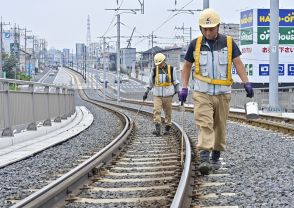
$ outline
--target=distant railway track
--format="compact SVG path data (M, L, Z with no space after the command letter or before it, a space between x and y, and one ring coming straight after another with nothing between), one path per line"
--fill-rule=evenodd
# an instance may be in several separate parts
M263 128L268 129L286 134L293 136L294 136L294 119L275 116L265 115L259 115L259 119L246 119L246 117L245 113L241 112L232 112L232 110L229 114L229 120L234 121L236 121ZM130 103L140 105L153 106L153 102L144 102L136 100L127 99L123 99L122 101L128 103ZM193 112L193 108L191 107L185 107L186 112ZM173 106L174 111L175 110L179 110L179 106Z
M90 203L100 206L107 204L130 204L130 206L142 205L158 207L166 206L177 207L189 207L191 200L190 196L192 192L191 185L192 178L191 157L191 150L188 138L177 123L173 123L172 134L159 137L155 137L151 135L146 135L145 128L141 128L133 129L134 125L130 117L123 113L119 112L118 108L126 108L112 103L110 107L108 103L95 101L87 97L84 91L80 90L79 92L82 99L93 104L104 108L111 108L124 120L125 126L123 130L117 138L103 149L94 155L88 158L78 166L58 179L13 206L14 208L19 207L54 207L58 205L69 206L73 204L76 206L84 206ZM149 116L153 114L146 112L139 112L144 114L142 123L148 127L147 121L152 122L152 120L145 115ZM137 109L126 107L127 110L137 112Z

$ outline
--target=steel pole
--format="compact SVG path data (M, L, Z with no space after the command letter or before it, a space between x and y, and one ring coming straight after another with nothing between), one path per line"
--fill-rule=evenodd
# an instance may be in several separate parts
M117 14L117 102L121 101L120 100L120 14Z
M203 0L203 9L205 9L209 8L209 0Z
M279 1L275 0L271 0L270 3L270 67L269 72L270 70L269 79L269 110L275 110L273 111L279 110L278 95L278 85L279 63Z
M106 75L105 60L105 46L106 42L105 41L105 37L103 37L103 81L104 79L103 84L103 97L105 101L106 97L106 83L107 85L106 80Z
M2 71L2 34L3 32L2 29L3 31L2 26L2 17L1 15L0 26L0 74Z

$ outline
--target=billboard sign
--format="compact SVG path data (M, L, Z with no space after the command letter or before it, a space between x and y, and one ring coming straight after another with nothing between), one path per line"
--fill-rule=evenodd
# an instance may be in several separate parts
M252 27L253 25L253 9L249 10L248 10L241 12L240 22L240 26L241 28Z
M15 54L18 55L19 51L19 43L10 43L10 52L11 54Z
M288 64L288 76L294 76L294 64Z
M251 27L252 28L248 28L242 29L240 31L240 44L242 45L246 45L253 44L253 28Z
M259 64L259 75L262 76L269 76L269 64Z
M253 64L245 64L245 66L246 72L248 76L253 76Z
M294 27L280 27L279 30L279 44L294 44ZM258 27L257 30L258 30L257 33L258 36L257 41L258 44L269 44L270 34L270 28L268 27Z
M10 39L11 37L11 33L9 32L3 32L3 38L6 39Z
M279 12L279 26L292 27L294 27L294 10L292 9L280 9ZM270 9L258 9L257 12L257 26L262 26L269 27L270 25Z
M262 76L269 76L269 72L270 68L269 64L259 64L259 75ZM284 76L285 73L283 72L285 71L284 68L284 64L279 64L279 76Z

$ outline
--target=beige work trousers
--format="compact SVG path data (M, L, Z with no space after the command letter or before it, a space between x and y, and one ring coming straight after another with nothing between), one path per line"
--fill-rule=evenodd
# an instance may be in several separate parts
M231 94L210 95L194 91L193 93L194 107L194 116L196 124L198 131L198 142L197 146L199 150L213 150L224 151L226 144L226 122L228 117L229 109L229 103L231 99Z
M171 125L171 121L172 105L172 96L163 97L155 96L153 97L154 105L153 112L154 116L153 116L155 124L156 123L161 123L161 110L163 109L165 117L165 124L170 125Z

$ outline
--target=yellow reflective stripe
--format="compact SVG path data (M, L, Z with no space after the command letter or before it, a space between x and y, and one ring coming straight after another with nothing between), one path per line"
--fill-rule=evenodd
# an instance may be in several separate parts
M199 62L200 56L200 50L201 46L202 36L199 36L196 43L195 50L195 72L194 77L197 79L210 84L221 85L225 85L229 86L233 84L233 81L231 77L232 59L232 38L231 36L227 36L227 40L228 56L227 76L227 80L212 79L212 78L202 76L200 73L200 60Z
M200 60L199 62L200 55L200 51L202 39L202 36L199 36L197 39L197 40L195 48L195 75L200 74Z
M171 68L169 64L168 66L168 72L167 77L168 75L168 81L170 82L163 82L161 83L159 79L159 68L160 67L156 66L156 77L155 86L160 87L170 86L172 85L171 78Z
M171 68L169 64L168 67L168 81L171 82Z
M168 82L163 82L164 83L160 83L159 85L155 85L159 87L171 86L173 84Z
M160 84L159 77L159 68L160 67L156 66L156 79L155 83L156 85Z
M195 78L199 80L210 84L221 85L225 85L229 86L232 85L232 79L231 81L227 80L212 79L208 77L206 77L199 75L195 75Z
M228 55L227 53L228 57L227 76L227 80L232 82L233 83L231 71L232 67L232 38L231 36L227 36L227 41Z

